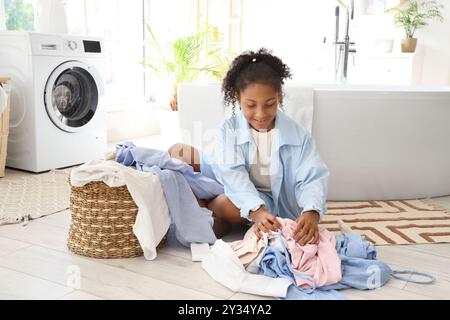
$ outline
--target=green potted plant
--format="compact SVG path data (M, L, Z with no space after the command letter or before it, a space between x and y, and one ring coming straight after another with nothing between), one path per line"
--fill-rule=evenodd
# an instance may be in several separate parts
M417 40L414 36L417 29L427 26L429 20L437 20L441 22L444 21L440 10L444 7L436 0L426 0L424 1L408 0L406 1L402 1L402 4L390 10L394 12L394 24L399 27L403 28L405 32L406 38L402 39L401 44L402 52L415 52L417 44Z
M223 37L217 27L204 24L196 33L178 38L174 41L169 43L167 52L164 51L151 28L148 24L147 29L150 35L150 44L153 49L154 56L146 57L143 63L146 68L161 79L170 79L172 86L170 102L171 109L174 111L178 110L177 97L177 92L178 84L182 82L191 82L199 80L202 77L209 77L215 79L221 80L231 60L232 54L223 49Z

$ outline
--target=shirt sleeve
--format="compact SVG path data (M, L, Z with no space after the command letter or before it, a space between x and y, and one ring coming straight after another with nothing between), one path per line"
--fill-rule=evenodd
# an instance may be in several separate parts
M240 213L241 217L252 220L249 213L258 209L264 202L260 197L256 188L249 178L249 174L245 166L245 160L244 153L241 147L235 144L235 138L236 134L233 128L228 127L224 121L220 128L220 135L219 139L220 149L218 162L216 168L218 172L216 175L224 187L224 193L236 207L240 209Z
M319 212L321 221L326 212L326 200L328 193L328 178L330 173L328 168L322 160L317 152L313 138L308 134L302 146L299 165L296 171L296 176L295 195L302 214L307 211L313 210Z

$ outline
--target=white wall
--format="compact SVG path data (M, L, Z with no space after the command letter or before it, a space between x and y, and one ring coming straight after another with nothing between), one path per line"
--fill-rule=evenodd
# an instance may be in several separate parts
M337 3L333 0L308 1L304 0L293 1L289 0L245 0L243 11L243 30L242 49L245 50L263 47L270 49L291 67L294 76L293 81L304 81L302 71L309 66L304 65L302 57L310 57L323 55L325 51L329 52L331 57L332 42L334 37L334 9ZM322 42L324 37L328 38L326 44Z
M429 26L423 29L419 29L417 33L418 45L424 48L425 55L424 58L424 64L422 82L428 84L445 84L450 85L450 0L440 0L445 6L443 12L444 22L442 23L435 21L431 22Z

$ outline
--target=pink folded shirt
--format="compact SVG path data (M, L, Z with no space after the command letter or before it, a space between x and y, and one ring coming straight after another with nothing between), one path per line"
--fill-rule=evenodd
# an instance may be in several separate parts
M313 278L316 283L316 287L320 287L337 283L341 280L342 276L341 271L341 261L336 251L336 243L335 236L326 229L319 227L319 244L309 244L302 246L296 242L293 238L294 233L297 223L290 219L277 218L282 226L281 232L287 243L287 248L291 256L291 265L293 270L303 273ZM299 287L308 288L312 286L310 282L295 275L296 282Z

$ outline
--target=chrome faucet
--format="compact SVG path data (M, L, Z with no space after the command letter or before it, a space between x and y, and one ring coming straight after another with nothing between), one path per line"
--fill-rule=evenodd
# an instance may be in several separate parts
M349 30L350 24L350 20L353 20L354 14L354 0L350 0L346 7L346 32L344 37L344 41L339 41L339 5L335 9L336 24L335 29L335 43L334 41L335 49L335 80L337 83L338 79L342 83L346 83L348 76L348 63L349 53L355 53L357 49L350 47L356 44L350 41ZM340 76L337 75L340 73Z

